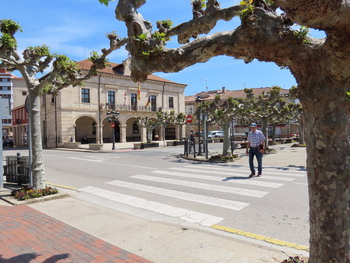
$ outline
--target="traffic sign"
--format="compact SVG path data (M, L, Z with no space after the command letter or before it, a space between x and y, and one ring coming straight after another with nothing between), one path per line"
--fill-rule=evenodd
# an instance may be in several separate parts
M112 123L110 124L111 128L115 128L115 123Z
M192 123L192 117L189 113L186 118L186 123Z

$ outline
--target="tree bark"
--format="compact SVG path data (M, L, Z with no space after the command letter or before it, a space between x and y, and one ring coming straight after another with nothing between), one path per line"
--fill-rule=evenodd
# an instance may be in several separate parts
M346 262L350 262L350 161L349 148L350 134L349 102L346 99L344 91L350 89L350 80L347 84L341 83L328 83L331 81L325 81L314 86L304 89L302 100L304 111L304 122L306 134L307 156L307 168L309 184L310 228L310 263ZM319 74L314 73L313 76L319 78ZM319 82L314 79L313 84Z
M42 145L41 126L40 101L41 97L37 89L29 88L28 87L31 104L30 115L29 121L31 122L31 128L32 150L32 164L31 168L33 179L33 187L36 189L42 189L46 187L46 182L45 177L43 160L42 155Z
M299 127L298 126L299 130L299 144L305 144L305 140L304 137L305 139L304 125L304 121L302 117L302 115L299 119L298 117Z
M230 140L229 135L230 123L226 123L222 125L223 131L223 151L222 155L225 156L227 156L229 154Z
M263 135L264 133L265 139L265 149L269 149L268 140L268 122L267 118L262 118L262 128L261 128Z

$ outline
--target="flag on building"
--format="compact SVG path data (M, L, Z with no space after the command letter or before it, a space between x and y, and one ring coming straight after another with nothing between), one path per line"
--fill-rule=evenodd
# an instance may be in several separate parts
M149 95L147 102L145 106L146 107L150 105L150 97Z
M138 82L138 88L137 95L137 99L140 100L141 99L141 95L140 82Z

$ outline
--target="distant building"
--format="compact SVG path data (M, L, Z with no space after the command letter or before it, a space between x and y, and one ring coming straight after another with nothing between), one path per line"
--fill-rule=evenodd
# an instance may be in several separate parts
M222 89L207 91L203 91L199 93L185 97L185 102L186 114L193 115L196 111L198 104L199 106L198 97L203 101L207 101L214 100L215 96L220 96L224 100L230 97L238 99L239 98L245 98L246 96L244 90L227 90L223 87ZM275 132L276 136L287 137L291 134L298 133L298 124L293 121L287 123L282 123L276 126L276 130ZM234 132L239 134L243 134L249 131L249 124L243 121L238 119L235 127ZM256 97L264 93L266 94L273 89L270 87L263 88L254 88L253 91L255 97ZM209 127L209 131L214 130L219 130L222 128L215 124L213 124ZM281 89L281 94L287 96L290 90L285 89ZM197 125L193 125L193 130L197 131ZM269 132L272 133L272 127L269 127ZM257 122L260 120L256 120Z
M24 104L27 94L27 88L23 79L24 78L19 78L6 70L7 69L0 68L0 97L3 99L8 99L10 106L10 110L9 114L5 115L2 120L3 130L3 136L7 136L12 137L13 135L13 129L14 121L12 117L12 110L17 107Z

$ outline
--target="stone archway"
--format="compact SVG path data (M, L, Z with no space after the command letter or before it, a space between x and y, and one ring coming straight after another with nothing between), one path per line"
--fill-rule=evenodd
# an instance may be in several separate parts
M77 119L75 123L75 138L76 142L87 143L96 143L96 137L97 131L96 122L94 118L86 116L82 116Z
M137 118L133 117L130 117L126 122L126 141L129 142L137 142L141 141L141 137L142 129L141 125L137 122Z
M120 142L121 138L120 127L120 122L117 120L115 123L115 125L114 130L111 126L111 123L105 118L102 123L102 129L103 143L112 143L113 141L113 130L114 132L115 138L115 142Z

